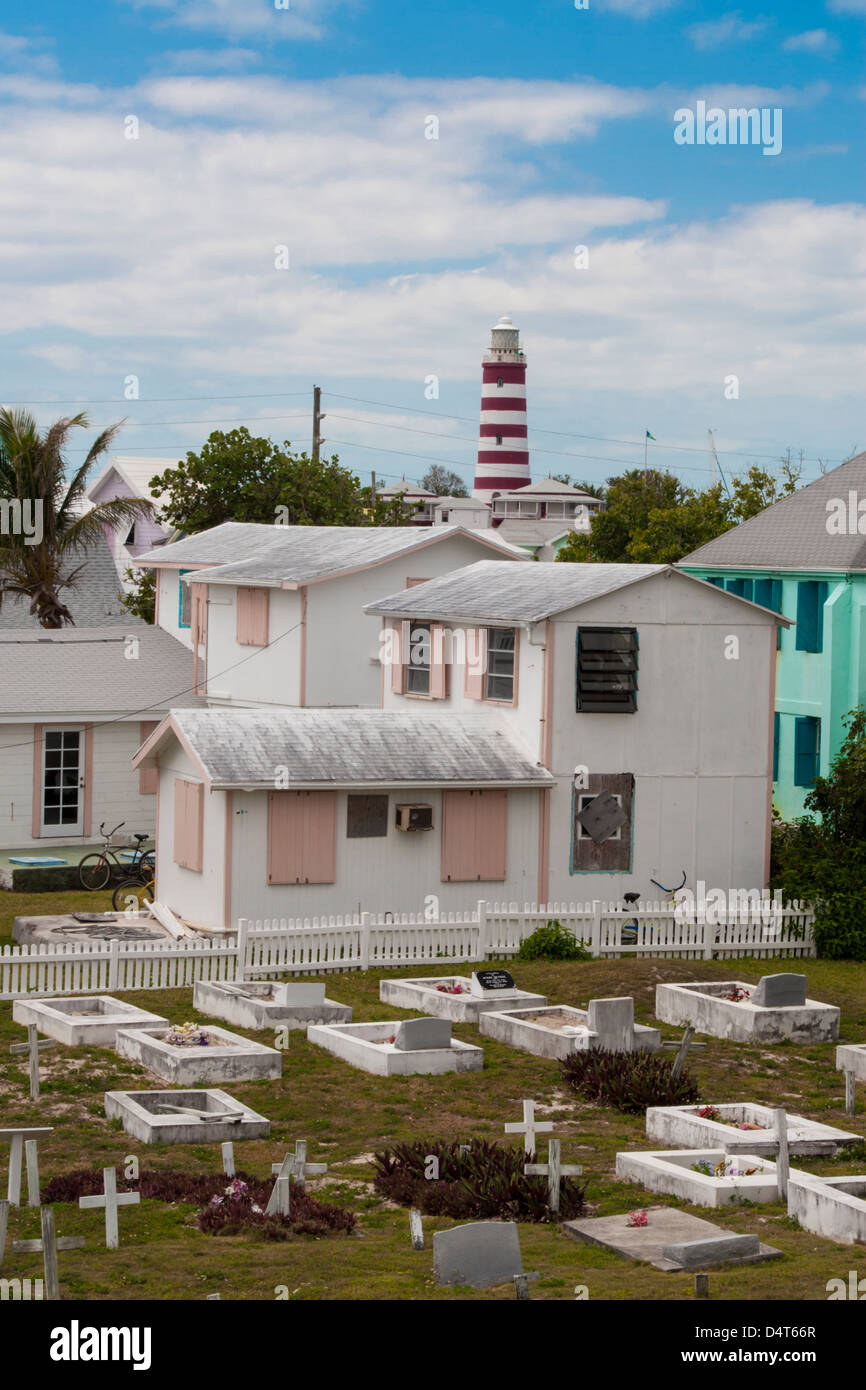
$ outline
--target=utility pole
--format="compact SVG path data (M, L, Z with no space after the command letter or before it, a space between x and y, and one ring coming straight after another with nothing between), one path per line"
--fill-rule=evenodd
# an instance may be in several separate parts
M318 463L320 455L321 435L321 421L324 417L321 412L321 389L318 385L313 387L313 422L312 445L312 461Z
M711 487L715 487L717 482L716 469L716 456L712 429L708 429L708 440L710 460L711 476Z

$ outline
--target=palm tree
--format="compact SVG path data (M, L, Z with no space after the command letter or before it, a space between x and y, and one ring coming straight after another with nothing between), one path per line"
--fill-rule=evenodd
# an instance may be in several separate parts
M68 475L62 452L74 427L87 428L90 422L85 414L61 418L42 432L30 412L2 407L0 411L0 500L4 501L0 521L0 606L6 593L29 597L31 610L43 628L56 629L75 623L72 613L59 596L62 589L73 588L86 562L86 552L104 538L103 528L150 516L153 504L142 499L124 498L103 502L82 513L81 505L91 471L110 446L124 422L119 422L100 433L80 466ZM14 503L32 507L29 536L20 525L9 525Z

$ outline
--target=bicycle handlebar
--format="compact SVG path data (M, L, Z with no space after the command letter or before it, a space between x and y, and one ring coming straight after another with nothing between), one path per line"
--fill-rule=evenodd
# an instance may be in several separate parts
M121 822L106 834L104 830L105 822L101 822L99 828L100 832L108 841L114 833L125 825L125 822Z

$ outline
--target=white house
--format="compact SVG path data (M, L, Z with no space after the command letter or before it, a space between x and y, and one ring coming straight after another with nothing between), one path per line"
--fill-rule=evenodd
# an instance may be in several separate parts
M226 930L239 916L277 918L363 910L422 913L431 898L442 911L471 907L479 896L522 901L616 899L625 891L655 894L650 882L696 884L761 889L768 872L775 630L781 616L666 566L530 565L483 561L367 604L367 614L383 620L388 669L381 710L214 709L174 712L138 751L136 767L159 774L158 896L192 925Z
M592 517L602 506L601 500L584 491L548 477L510 492L494 492L491 505L491 523L501 538L531 551L535 560L555 561L557 552L573 532L588 534Z
M363 605L384 593L420 583L489 556L524 562L528 555L498 539L493 531L476 533L457 525L423 529L412 527L325 527L227 523L140 556L138 563L157 569L157 624L194 650L196 688L212 705L283 706L381 706L383 673L379 657L380 618L364 616Z
M161 630L138 623L134 626L0 632L0 848L50 851L52 844L81 845L93 840L100 822L126 822L125 832L153 834L156 824L156 782L153 775L132 770L134 752L172 708L203 704L192 692L192 660L188 650Z
M138 557L167 540L172 529L160 519L159 503L161 499L152 495L149 487L150 479L180 460L157 460L132 456L114 456L86 491L85 497L93 505L118 498L135 498L150 501L154 508L152 516L125 523L115 528L105 527L106 540L110 549L121 587L127 592L132 586L126 575Z

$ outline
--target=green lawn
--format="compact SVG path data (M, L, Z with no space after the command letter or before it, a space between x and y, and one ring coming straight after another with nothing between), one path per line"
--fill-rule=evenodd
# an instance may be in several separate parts
M60 1235L86 1234L87 1249L60 1254L61 1288L65 1298L198 1300L218 1290L225 1299L271 1300L281 1285L296 1299L514 1299L513 1289L476 1292L438 1289L432 1282L432 1231L452 1223L425 1217L428 1250L416 1254L410 1246L407 1211L383 1203L371 1190L370 1153L407 1137L504 1139L503 1123L521 1118L521 1099L532 1097L563 1141L563 1161L583 1164L593 1214L612 1214L651 1204L684 1205L617 1182L612 1174L617 1150L647 1147L642 1119L575 1101L562 1085L558 1066L484 1039L484 1071L443 1077L376 1078L346 1065L292 1032L281 1081L234 1084L230 1092L272 1120L271 1139L236 1145L237 1166L262 1176L298 1137L309 1140L309 1159L331 1164L329 1176L310 1187L325 1199L352 1206L359 1217L357 1235L272 1243L245 1236L211 1237L196 1231L193 1209L150 1201L120 1211L121 1249L105 1250L101 1214L62 1203L55 1210ZM43 1180L79 1166L122 1166L126 1155L137 1154L142 1166L219 1172L219 1145L143 1146L104 1118L101 1105L105 1089L164 1085L104 1048L51 1049L42 1060L42 1097L36 1107L28 1100L26 1062L9 1058L8 1045L24 1036L8 1003L0 1003L0 1108L5 1126L51 1124L55 1133L38 1147ZM834 1068L834 1045L754 1047L706 1038L709 1047L692 1062L706 1102L745 1100L784 1105L795 1112L866 1135L866 1095L860 1092L855 1120L845 1117L843 1077ZM826 1299L826 1281L864 1267L863 1249L832 1244L793 1227L780 1204L725 1211L689 1209L736 1231L753 1231L785 1253L782 1259L763 1266L714 1271L710 1276L713 1299ZM588 1285L590 1299L692 1299L692 1277L666 1274L566 1238L556 1227L520 1225L524 1268L541 1272L532 1299L572 1299L576 1284ZM638 1021L650 1024L657 981L733 977L754 980L780 965L750 961L713 963L645 959L513 966L519 986L546 994L554 1002L584 1006L590 998L632 993ZM842 1007L842 1040L866 1041L866 964L809 961L788 963L808 975L810 996ZM352 1005L356 1021L410 1016L378 1002L382 975L441 974L441 966L405 971L329 973L328 996ZM14 915L104 906L106 894L0 895L0 943ZM191 990L124 994L127 999L181 1022L193 1017ZM840 1174L865 1170L864 1157L794 1160L794 1165ZM40 1256L6 1256L3 1277L39 1277ZM38 1235L38 1213L22 1208L10 1217L10 1239ZM478 1042L473 1026L455 1026L455 1037ZM663 1026L664 1037L678 1037L678 1030Z

